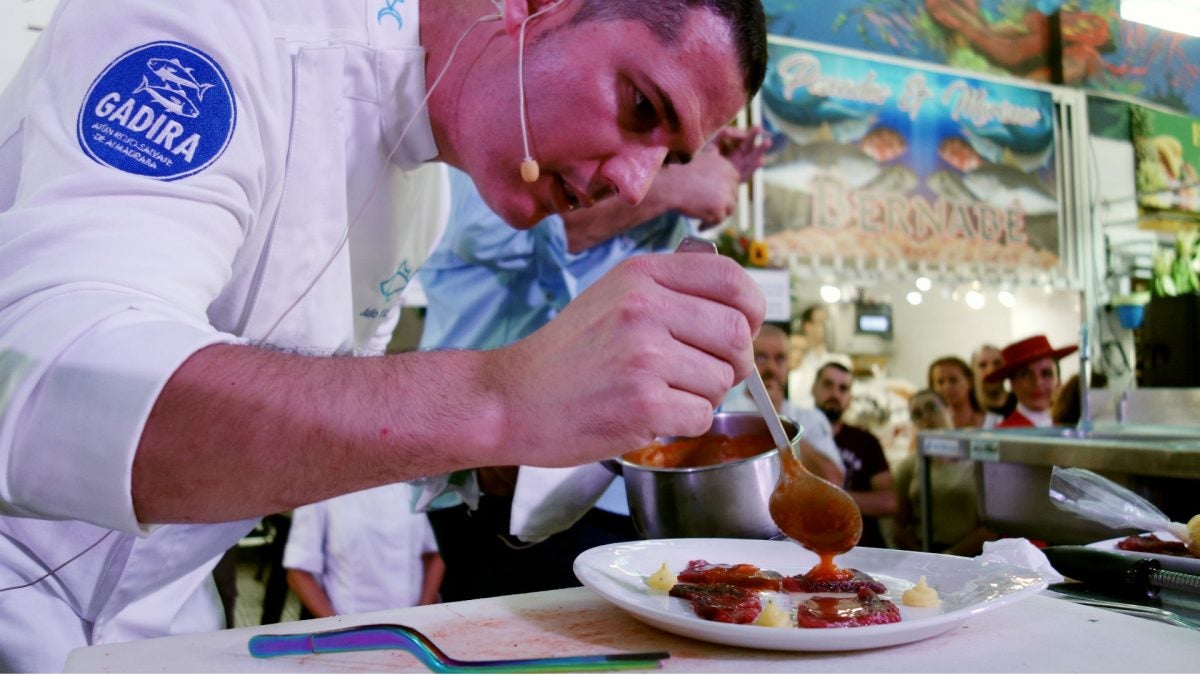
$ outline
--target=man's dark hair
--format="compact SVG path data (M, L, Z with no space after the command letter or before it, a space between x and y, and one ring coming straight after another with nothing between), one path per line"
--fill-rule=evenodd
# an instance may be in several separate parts
M814 376L814 382L818 381L827 369L832 369L840 371L853 377L851 370L838 361L828 361L819 368Z
M728 23L741 66L744 88L748 98L752 98L758 91L764 80L767 64L766 19L760 0L583 0L583 6L571 19L572 24L598 20L635 20L643 22L667 45L676 39L680 27L690 11L694 9L707 9Z
M812 305L803 310L801 317L801 323L805 324L813 322L815 314L819 311L825 308L825 306L819 304L817 305Z

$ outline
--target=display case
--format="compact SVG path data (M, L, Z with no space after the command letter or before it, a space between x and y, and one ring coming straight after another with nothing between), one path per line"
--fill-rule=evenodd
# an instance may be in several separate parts
M1110 538L1122 534L1101 524L1089 521L1055 507L1047 495L1053 466L1087 468L1139 493L1174 519L1185 520L1200 509L1200 426L1127 424L1099 424L1087 434L1072 428L980 430L953 430L921 432L918 444L918 477L922 499L922 539L927 550L931 537L932 512L936 507L930 496L930 463L935 456L975 460L979 512L984 524L1000 535L1040 540L1050 544L1082 544Z

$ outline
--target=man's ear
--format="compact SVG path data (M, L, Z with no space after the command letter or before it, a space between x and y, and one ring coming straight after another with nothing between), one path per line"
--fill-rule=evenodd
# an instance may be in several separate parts
M502 14L505 30L514 39L518 37L521 26L530 16L553 5L563 4L567 0L503 0Z

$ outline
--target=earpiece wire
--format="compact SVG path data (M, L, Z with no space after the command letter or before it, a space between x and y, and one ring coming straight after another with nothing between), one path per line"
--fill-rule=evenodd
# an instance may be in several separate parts
M523 143L524 154L523 161L532 160L529 144L524 82L524 52L526 27L529 21L559 6L563 0L558 0L552 4L547 6L528 16L522 21L519 32L518 57L519 110Z
M459 48L471 32L480 24L501 19L502 14L488 14L479 18L467 28L455 44L446 62L425 95L420 105L410 117L401 132L400 136L385 159L384 165L367 196L352 219L348 223L339 242L334 248L329 257L303 291L281 314L260 340L266 342L283 321L307 296L331 266L346 245L352 230L358 223L368 206L374 198L387 173L391 159L400 147L404 138L421 113L425 109L432 94L437 88L453 61Z
M23 584L8 587L4 588L0 588L0 593L17 590L35 585L50 577L54 577L56 573L97 546L112 534L114 530L109 530L103 535L91 544L65 561L36 579Z

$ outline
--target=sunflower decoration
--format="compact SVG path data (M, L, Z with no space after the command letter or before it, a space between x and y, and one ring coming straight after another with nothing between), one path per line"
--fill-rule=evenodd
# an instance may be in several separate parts
M748 261L750 266L757 267L767 267L770 261L770 251L766 243L760 240L751 240L748 251Z
M718 234L717 241L718 252L735 260L744 267L751 267L764 268L770 266L770 249L764 241L751 238L741 231L732 227L727 227Z

